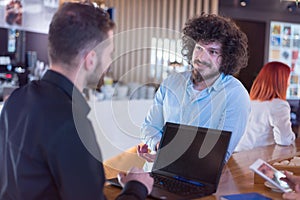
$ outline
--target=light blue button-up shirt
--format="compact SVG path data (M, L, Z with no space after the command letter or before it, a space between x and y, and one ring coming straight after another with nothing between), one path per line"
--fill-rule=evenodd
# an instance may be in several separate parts
M190 72L171 74L161 85L156 94L153 105L150 109L142 127L141 139L148 145L150 149L154 150L156 145L160 140L162 136L163 127L166 122L170 122L196 126L230 131L232 134L226 157L227 162L244 132L250 110L250 102L248 93L240 81L230 75L221 74L217 80L209 87L201 91L194 90Z

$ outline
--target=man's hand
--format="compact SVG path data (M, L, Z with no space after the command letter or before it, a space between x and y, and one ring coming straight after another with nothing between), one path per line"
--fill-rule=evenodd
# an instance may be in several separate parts
M300 176L296 176L286 171L283 173L287 176L285 178L281 178L281 180L283 180L287 182L292 189L294 189L294 192L291 192L285 193L282 195L283 199L292 200L300 200Z
M156 154L153 154L149 153L148 145L146 144L141 145L143 146L139 145L138 144L137 152L138 156L144 159L149 162L154 162L155 158L156 158Z
M125 184L130 181L136 181L140 182L145 185L148 191L148 194L150 194L152 190L154 181L152 177L149 175L150 174L143 171L144 170L134 167L132 168L131 168L127 174L125 173L119 173L118 176L119 183L124 187Z

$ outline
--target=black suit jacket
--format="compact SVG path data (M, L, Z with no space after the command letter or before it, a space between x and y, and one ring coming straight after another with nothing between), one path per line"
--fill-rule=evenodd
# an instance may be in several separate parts
M83 199L87 200L98 199L104 199L103 190L105 179L101 158L101 154L97 144L94 131L90 122L87 118L90 109L83 96L66 77L49 69L41 81L34 81L14 92L5 104L1 113L0 122L0 199L19 199L38 200L47 199L51 200L60 199L65 199L76 200ZM147 189L143 184L134 181L128 183L118 198L121 199L144 199L147 194Z

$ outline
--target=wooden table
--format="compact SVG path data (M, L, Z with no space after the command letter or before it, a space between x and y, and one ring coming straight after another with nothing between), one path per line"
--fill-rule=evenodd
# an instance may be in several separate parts
M233 194L238 193L257 192L269 197L273 199L282 199L281 196L283 194L274 192L269 189L262 184L254 184L254 174L250 169L249 171L249 166L258 158L268 161L284 158L291 157L300 151L300 138L297 138L294 145L288 146L271 145L269 146L253 149L255 150L234 153L228 162L225 166L223 171L221 177L218 188L216 193L210 196L204 197L198 199L209 200L213 200L218 199L222 195ZM106 161L104 166L107 178L115 177L120 170L126 171L132 166L142 167L144 163L142 159L138 158L135 152L135 148L133 148L110 160ZM117 188L112 186L106 186L104 191L108 199L114 199L121 190Z

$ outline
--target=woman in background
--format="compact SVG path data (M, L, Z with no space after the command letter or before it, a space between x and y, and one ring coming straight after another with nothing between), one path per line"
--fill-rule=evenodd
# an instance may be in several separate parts
M290 112L290 108L289 104L286 100L286 94L290 79L290 67L284 63L278 62L270 62L265 64L254 81L250 91L251 107L251 111L245 132L235 150L236 151L250 150L256 147L270 145L275 143L281 145L290 145L295 139L295 135L291 127Z

